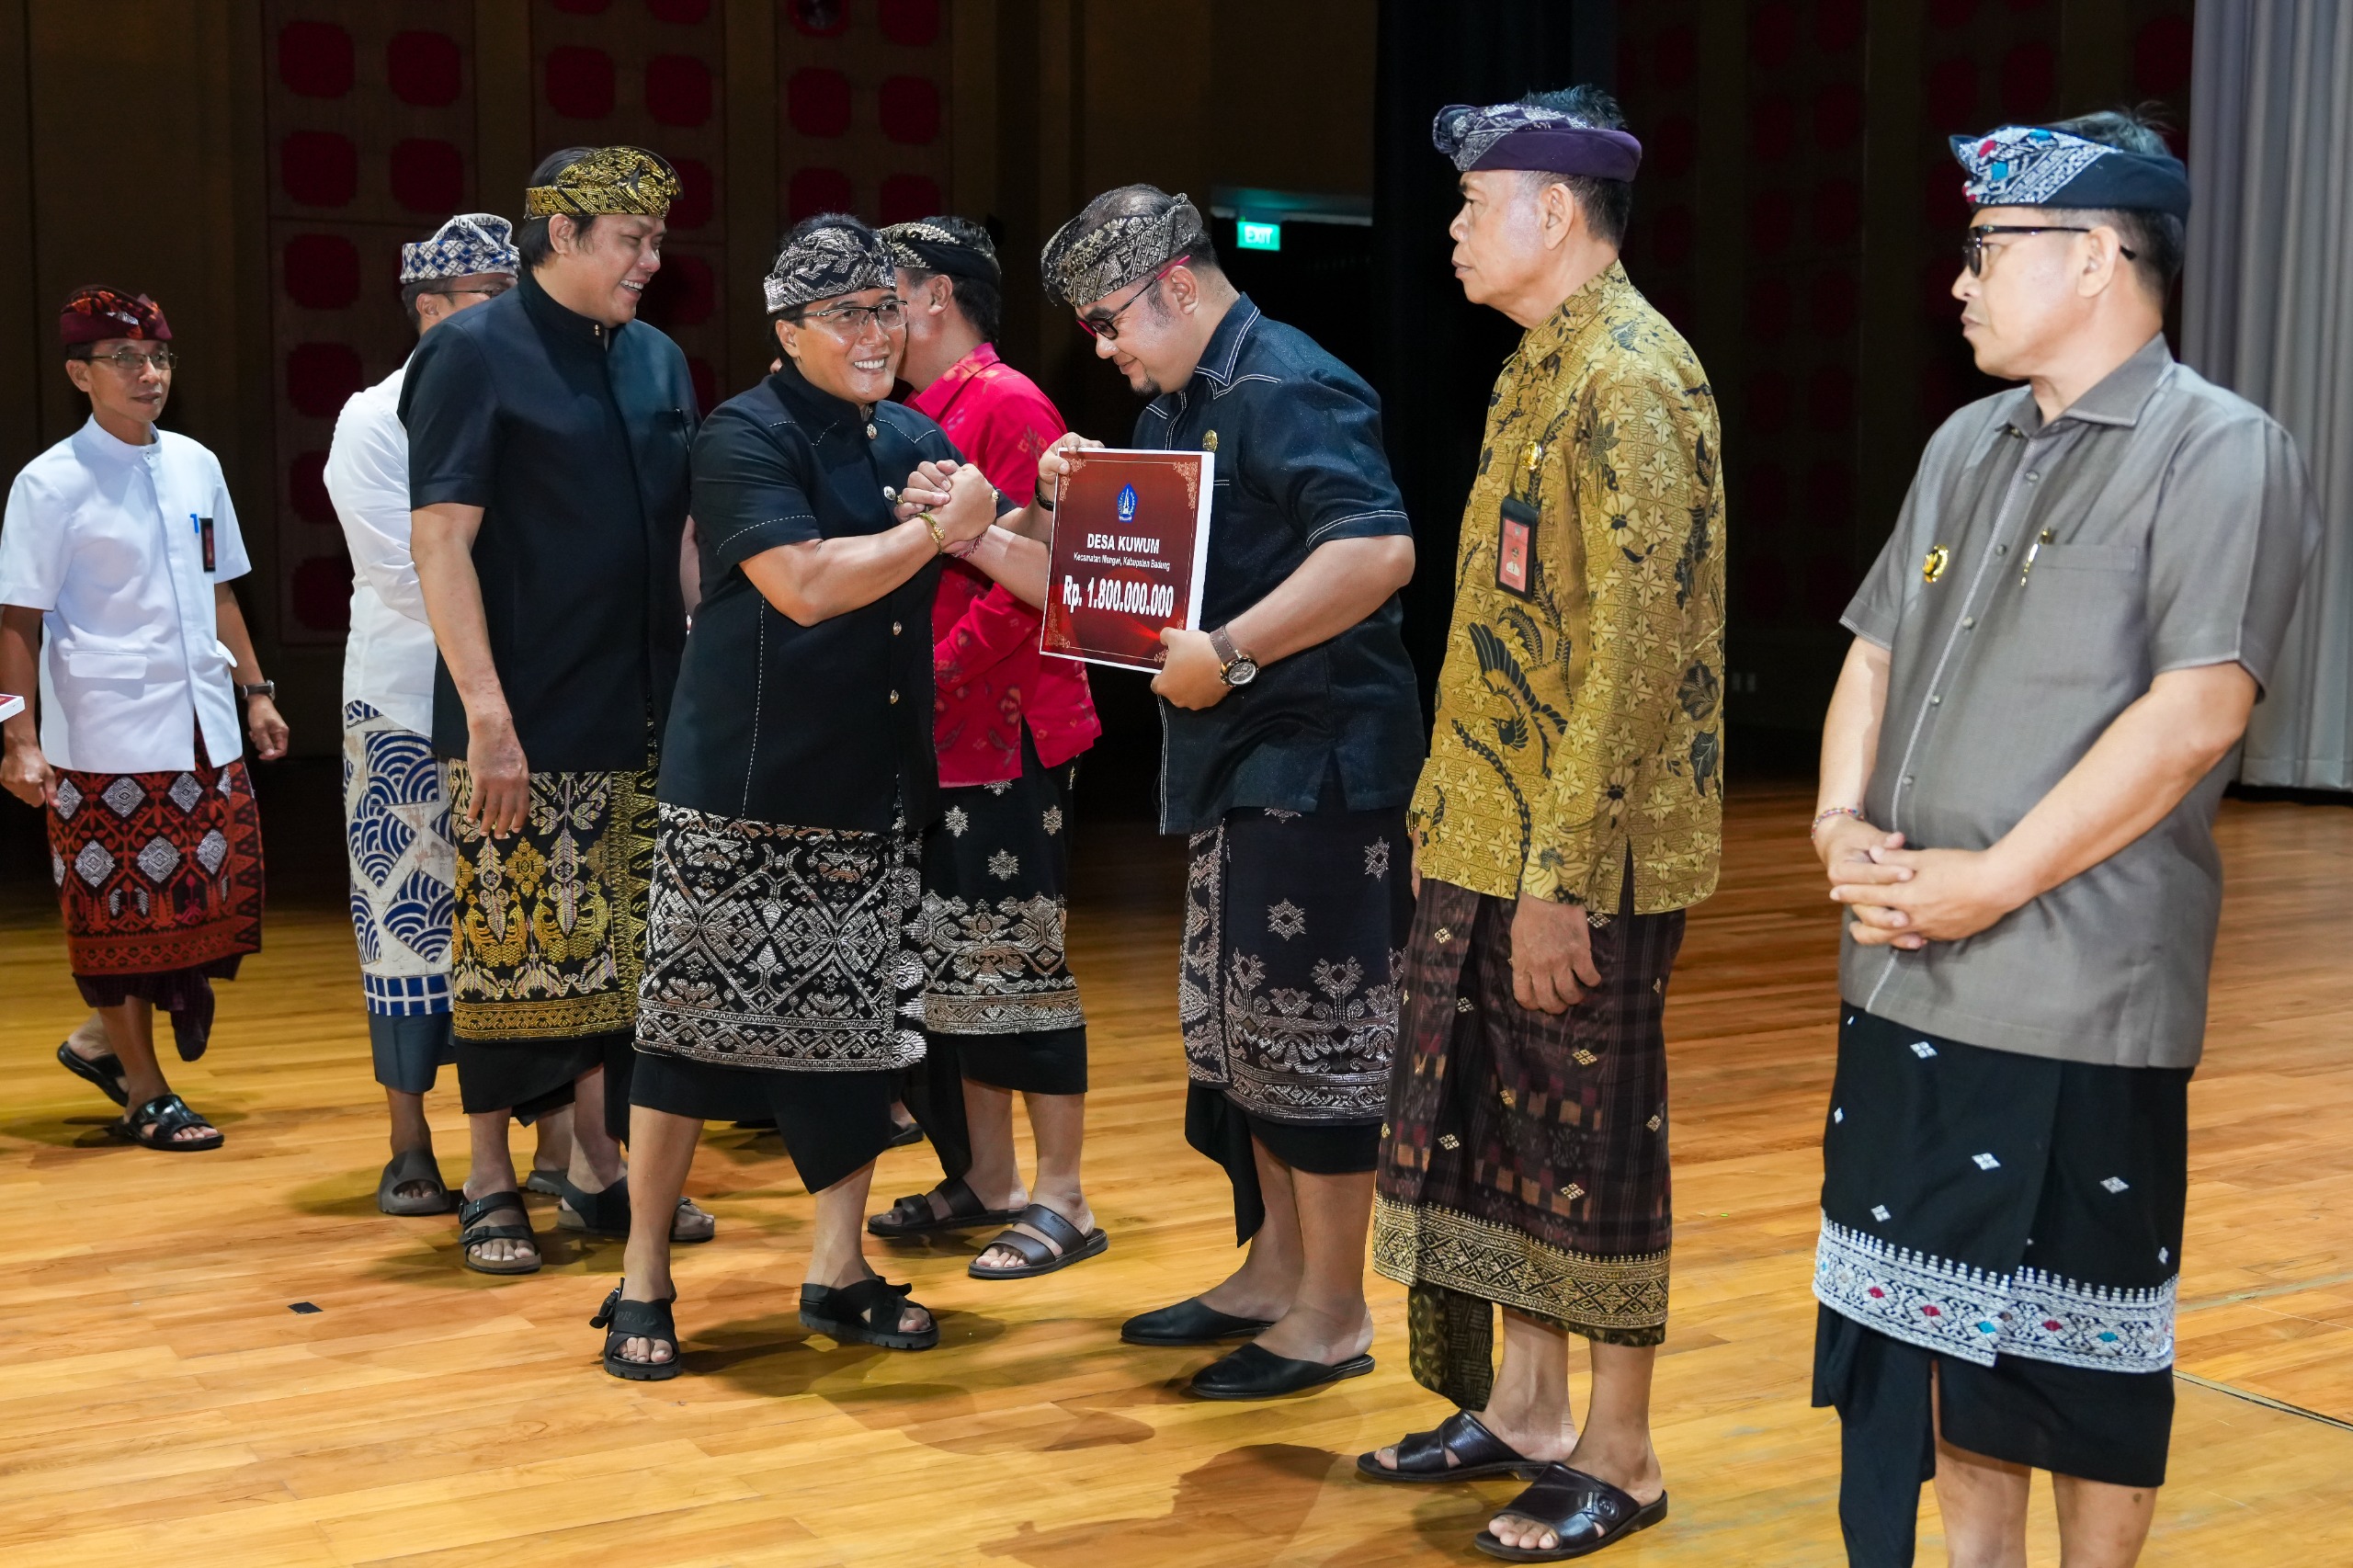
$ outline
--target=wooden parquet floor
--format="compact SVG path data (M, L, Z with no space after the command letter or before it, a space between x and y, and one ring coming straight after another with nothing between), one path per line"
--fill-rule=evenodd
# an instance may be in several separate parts
M1114 1244L1106 1258L1026 1286L969 1281L961 1247L904 1250L888 1266L941 1314L943 1347L920 1357L844 1348L803 1334L792 1315L810 1206L776 1144L714 1131L699 1158L691 1190L722 1218L721 1240L679 1256L689 1377L656 1385L605 1378L586 1320L620 1267L619 1244L561 1240L541 1206L551 1266L539 1277L501 1282L459 1269L451 1219L388 1220L370 1196L384 1151L347 927L334 906L275 910L265 951L224 995L213 1053L175 1081L230 1134L223 1153L182 1159L103 1142L104 1106L50 1059L81 1013L40 887L6 890L0 971L0 1566L159 1561L188 1564L1017 1564L1036 1568L1281 1568L1478 1561L1467 1542L1508 1484L1404 1492L1354 1482L1352 1455L1444 1414L1405 1374L1400 1292L1376 1279L1379 1372L1303 1401L1263 1407L1190 1403L1176 1390L1201 1353L1120 1346L1119 1319L1206 1286L1232 1263L1230 1212L1219 1173L1183 1147L1171 989L1178 847L1127 824L1082 824L1074 940L1096 1043L1089 1187ZM2207 1064L2192 1086L2193 1167L2174 1466L2146 1562L2189 1565L2353 1562L2353 809L2232 802L2223 816L2230 879ZM1675 1315L1655 1402L1675 1514L1607 1559L1618 1564L1835 1564L1836 1423L1807 1405L1818 1128L1832 1061L1835 926L1802 841L1808 798L1787 789L1736 791L1724 890L1694 917L1669 1016L1677 1125ZM934 1173L922 1147L888 1156L877 1194L917 1190ZM464 1141L451 1085L433 1099L446 1173L460 1175ZM2047 1490L2039 1500L2033 1561L2057 1562ZM1941 1560L1933 1503L1924 1504L1924 1563Z

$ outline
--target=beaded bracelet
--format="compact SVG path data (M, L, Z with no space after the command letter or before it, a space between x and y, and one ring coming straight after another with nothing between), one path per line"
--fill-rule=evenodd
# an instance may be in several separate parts
M1821 824L1834 817L1843 815L1852 817L1859 821L1863 821L1863 813L1859 808L1848 806L1836 806L1823 811L1813 818L1810 830L1810 837L1817 835Z

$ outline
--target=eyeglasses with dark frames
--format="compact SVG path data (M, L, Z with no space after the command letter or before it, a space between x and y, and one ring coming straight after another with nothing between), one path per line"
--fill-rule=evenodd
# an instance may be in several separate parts
M1078 317L1078 325L1089 336L1115 342L1120 333L1119 319L1151 290L1165 278L1174 269L1189 262L1189 254L1171 259L1134 290L1115 309L1108 312Z
M1984 237L1997 234L2029 235L2051 233L2086 233L2094 231L2089 227L2065 225L2006 225L1985 224L1971 227L1964 242L1964 257L1968 269L1972 276L1983 276L1984 259L1986 249ZM2119 244L2120 254L2127 260L2137 259L2134 250Z
M131 348L122 348L108 354L92 354L87 357L90 362L108 364L119 373L129 377L138 376L151 367L159 371L168 372L179 360L169 347L159 347L151 352Z
M817 312L805 312L801 320L823 324L827 330L847 341L854 341L862 335L869 320L886 332L900 327L904 322L904 301L893 296L871 306L846 303Z

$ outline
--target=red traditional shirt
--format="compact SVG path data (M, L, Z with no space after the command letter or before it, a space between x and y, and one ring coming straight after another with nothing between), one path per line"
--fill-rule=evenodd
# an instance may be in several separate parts
M933 611L936 688L935 737L941 785L953 788L1017 778L1022 767L1021 728L1026 721L1042 765L1054 767L1085 751L1102 733L1081 664L1040 653L1040 614L974 568L951 560L941 576ZM1005 494L1027 505L1034 494L1038 463L1044 448L1069 427L1035 382L1000 360L993 345L983 343L929 386L907 400L907 405L935 420L960 450Z

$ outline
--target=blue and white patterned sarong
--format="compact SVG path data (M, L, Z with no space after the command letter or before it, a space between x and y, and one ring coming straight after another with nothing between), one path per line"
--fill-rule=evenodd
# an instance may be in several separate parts
M344 709L345 812L350 903L381 1083L417 1094L431 1085L433 1065L450 1059L443 1046L450 1004L449 961L454 919L455 852L449 836L449 806L443 773L426 737L394 723L365 702L351 701ZM431 1026L404 1022L429 1018Z

